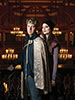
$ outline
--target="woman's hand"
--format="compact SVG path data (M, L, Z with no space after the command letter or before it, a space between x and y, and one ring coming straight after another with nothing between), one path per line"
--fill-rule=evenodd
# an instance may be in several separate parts
M11 71L15 69L14 68L13 65L10 65L7 69Z
M55 86L56 85L55 80L52 80L51 82L52 86Z

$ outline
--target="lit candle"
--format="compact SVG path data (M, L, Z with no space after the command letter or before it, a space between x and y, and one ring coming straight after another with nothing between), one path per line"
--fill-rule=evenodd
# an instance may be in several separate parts
M16 60L18 58L18 54L16 54Z
M8 54L8 59L10 59L10 54Z
M67 48L66 53L68 53L68 49Z
M3 55L5 56L5 59L7 59L7 54Z
M13 50L12 48L11 53L14 53L14 49Z
M3 85L5 89L5 94L8 90L8 88L6 83L4 81Z
M5 55L2 55L2 59L5 59Z
M68 55L66 54L65 54L65 58L66 60Z
M63 66L64 65L60 64L59 63L58 68L62 68Z
M8 49L6 49L6 53L8 53Z
M12 59L12 54L10 54L10 59Z
M59 58L62 59L62 54L61 55L60 53Z
M13 54L13 59L15 59L15 54Z
M69 54L69 59L71 59L72 58L72 54Z
M61 49L61 53L63 53L64 49Z
M65 59L65 54L63 54L63 59Z

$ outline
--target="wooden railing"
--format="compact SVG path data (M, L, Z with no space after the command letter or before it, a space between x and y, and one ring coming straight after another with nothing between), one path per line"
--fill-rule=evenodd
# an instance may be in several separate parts
M0 67L0 95L1 93L0 98L0 100L1 100L1 96L2 98L6 97L5 98L4 100L12 100L12 98L15 100L19 100L21 97L21 70L17 70L19 69L12 71L7 70L7 68L9 64L6 65L2 66L1 64ZM75 65L73 64L63 64L63 67L62 68L58 68L56 80L56 85L57 93L58 97L62 96L66 99L64 100L73 100L72 97L75 96ZM5 89L1 89L4 88L3 85L4 82L7 84L8 90L5 94Z
M19 100L17 99L21 98L20 94L21 92L21 87L20 89L21 85L20 81L21 83L20 78L20 71L18 71L16 70L11 72L6 69L0 68L0 100ZM3 84L3 83L7 84L7 92L6 89ZM5 91L6 91L6 92L5 93ZM2 98L3 99L1 99L1 98Z

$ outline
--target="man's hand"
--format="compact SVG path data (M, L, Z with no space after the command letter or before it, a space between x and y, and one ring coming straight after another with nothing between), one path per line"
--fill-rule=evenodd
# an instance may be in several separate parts
M14 68L13 65L10 65L7 69L11 71L15 69Z

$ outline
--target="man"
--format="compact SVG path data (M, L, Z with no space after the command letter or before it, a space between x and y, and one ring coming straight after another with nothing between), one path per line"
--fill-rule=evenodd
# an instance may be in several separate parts
M16 62L15 61L13 65L9 65L11 66L7 69L12 70L15 68L12 66L16 66L18 64L22 64L22 66L25 78L25 81L28 93L30 96L30 100L41 100L40 94L39 91L40 90L48 92L51 88L50 87L50 79L49 68L47 66L46 56L44 44L42 40L39 35L39 34L36 33L37 28L38 24L38 21L36 19L33 18L29 19L26 21L27 27L27 33L28 33L25 38L25 42L24 49L21 55Z

